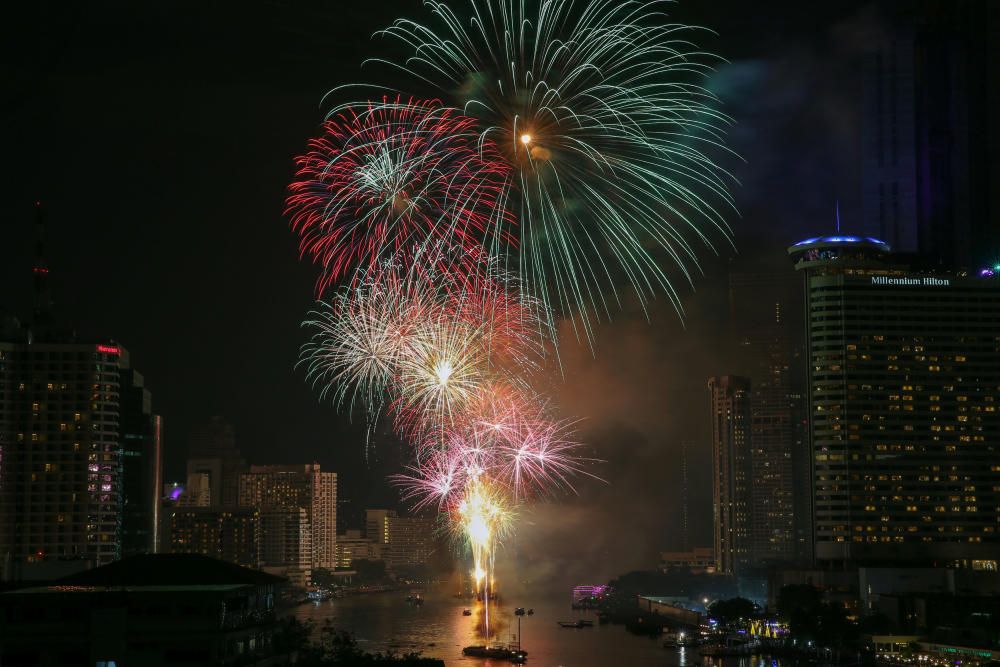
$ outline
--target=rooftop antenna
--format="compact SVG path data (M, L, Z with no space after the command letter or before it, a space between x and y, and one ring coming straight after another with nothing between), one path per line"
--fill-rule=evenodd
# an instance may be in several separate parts
M51 324L51 313L52 303L48 279L49 271L45 250L45 212L41 201L36 201L34 226L35 234L35 254L32 269L34 284L34 312L33 325L37 327Z

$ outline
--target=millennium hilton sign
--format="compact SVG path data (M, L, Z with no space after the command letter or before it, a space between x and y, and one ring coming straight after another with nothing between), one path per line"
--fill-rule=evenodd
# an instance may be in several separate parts
M871 285L890 286L888 285L911 286L950 286L950 279L940 278L931 276L913 277L907 277L871 276Z

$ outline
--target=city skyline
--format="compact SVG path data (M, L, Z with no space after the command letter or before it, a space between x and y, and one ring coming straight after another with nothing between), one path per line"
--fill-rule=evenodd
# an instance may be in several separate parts
M992 0L874 0L737 2L733 0L281 0L176 4L100 0L95 3L18 3L5 13L0 103L6 171L0 187L0 657L2 665L189 665L648 666L997 667L1000 659L1000 3Z
M132 103L124 104L121 120L161 151L159 166L143 180L145 188L179 174L177 185L153 188L161 205L182 186L192 193L190 204L176 196L166 207L144 207L127 191L114 198L80 196L79 187L56 179L19 175L3 198L4 215L14 233L3 247L3 306L8 314L25 314L30 287L31 223L36 198L48 210L50 267L56 311L84 334L114 337L131 351L162 416L167 480L183 479L188 441L196 426L222 414L235 424L237 441L247 461L259 464L315 461L340 474L345 495L364 507L399 506L394 490L382 481L405 459L400 444L385 431L376 434L373 449L364 448L366 426L318 403L294 366L302 335L297 323L310 302L311 271L293 262L295 248L279 209L294 152L323 116L318 101L337 79L338 63L352 68L370 31L340 28L341 45L316 41L297 42L297 50L282 51L265 77L278 97L256 93L260 108L249 113L288 113L280 136L254 152L245 147L249 118L225 125L240 107L212 89L220 82L237 92L251 89L238 70L218 58L221 49L192 26L180 26L191 39L179 72L196 74L189 84L143 49L140 61L154 64L172 92L169 108L186 121L208 115L202 126L243 158L248 166L219 161L201 146L206 135L199 132L173 150L162 150L170 139L184 138L184 122L163 132L144 123ZM749 165L734 167L745 184L735 192L745 219L734 222L739 252L707 263L694 291L682 288L686 330L665 302L652 305L647 326L641 307L626 302L625 313L597 328L597 357L565 331L565 380L556 381L556 402L569 414L586 414L586 440L597 458L608 460L600 473L608 486L581 480L591 499L566 498L568 516L580 526L588 512L609 526L628 506L625 488L652 485L650 460L660 466L680 453L680 441L689 441L690 545L707 544L711 533L709 510L710 433L703 403L704 378L719 374L749 374L723 336L729 273L759 270L793 272L783 252L789 243L839 229L845 232L865 232L860 142L863 108L851 98L864 87L850 69L898 17L852 4L823 8L826 27L792 7L783 12L774 34L791 26L812 32L787 43L739 33L743 9L710 21L683 2L676 9L679 19L711 24L731 61L712 80L735 121L731 142ZM7 112L18 119L49 109L24 126L34 129L72 112L52 103L56 80L74 88L95 77L100 86L115 88L130 72L101 68L112 55L77 41L74 22L94 20L69 14L53 22L52 41L65 34L73 57L29 65L44 76L22 90ZM285 27L309 16L328 27L334 22L314 5L304 9L278 8L276 17L260 10L238 19L253 33L290 43ZM634 528L632 550L648 555L681 547L681 520L669 515ZM779 158L756 149L790 133L800 165L792 188L780 181ZM813 84L819 102L786 99L806 77L792 62L801 55L800 63L829 75L827 82ZM106 172L134 154L118 139L105 152L88 146ZM650 491L650 502L680 508L680 474L662 489ZM604 544L612 562L600 565L613 572L641 559L615 544ZM15 147L31 163L52 149L32 153L27 139ZM98 303L114 304L104 322L90 314ZM764 90L779 94L765 108L751 98ZM377 12L365 18L372 30L386 22ZM153 86L136 91L137 101L157 96ZM277 84L277 74L301 66L304 70ZM616 396L595 395L587 386L609 387ZM177 380L178 375L199 377L192 386ZM196 72L200 58L212 64L205 73ZM245 386L267 386L269 391L246 391ZM243 187L244 173L255 185Z

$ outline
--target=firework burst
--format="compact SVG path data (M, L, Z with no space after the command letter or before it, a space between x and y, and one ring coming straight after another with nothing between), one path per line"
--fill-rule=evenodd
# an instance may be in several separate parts
M476 119L480 147L496 149L513 174L510 206L519 219L517 256L525 289L559 314L573 315L590 339L592 314L607 313L619 298L615 284L626 283L644 304L658 292L667 294L679 313L682 305L661 260L665 258L690 281L699 250L731 235L721 211L732 210L731 177L710 158L725 149L721 141L729 119L719 112L716 98L703 84L717 59L697 49L690 40L694 29L668 22L664 10L670 0L596 0L575 6L573 1L469 0L463 13L444 1L424 0L430 16L426 23L401 18L380 34L400 42L413 54L403 62L375 59L438 89L450 105Z
M310 314L301 360L322 398L365 407L370 418L387 411L397 432L413 445L413 464L394 480L416 509L436 508L472 556L474 578L484 599L491 593L494 556L527 499L570 489L572 477L586 473L571 422L557 419L530 385L557 339L557 318L567 317L590 342L594 318L610 314L623 286L643 305L660 293L682 312L670 275L678 273L690 281L701 251L731 237L722 212L732 209L731 177L715 163L728 121L704 83L716 59L692 46L690 28L669 23L663 12L669 0L538 0L466 0L463 11L439 0L423 0L430 17L425 23L401 19L379 34L402 43L411 55L403 61L377 60L436 90L444 101L398 97L337 106L298 164L286 205L303 254L322 268L316 291L322 296L335 283L342 285Z
M499 383L489 383L466 403L461 422L454 422L440 432L427 434L418 450L417 463L394 480L403 488L404 497L419 507L454 507L465 487L473 479L488 479L492 487L501 490L515 503L537 496L549 496L560 490L572 490L570 477L584 472L583 465L590 460L579 455L580 446L573 436L573 423L551 416L538 398L525 395Z
M321 399L332 399L338 406L350 395L350 408L360 398L370 413L377 413L396 379L401 358L408 353L417 335L417 331L427 312L434 310L433 298L424 281L409 280L405 272L390 268L369 276L361 285L340 289L329 302L319 302L303 325L314 332L301 350L300 363L306 367L307 378L319 391Z
M379 103L348 104L322 126L322 134L309 142L309 151L296 159L298 179L290 185L286 211L301 239L300 250L323 268L316 290L322 294L330 284L359 268L361 277L399 253L446 241L473 252L511 240L509 228L513 221L502 205L509 169L490 142L482 142L473 127L475 121L433 101L384 99Z
M544 348L539 343L538 307L528 306L516 291L516 282L493 263L480 264L476 271L446 270L441 252L423 253L387 262L356 285L343 287L327 302L320 302L303 325L314 333L301 350L301 364L306 367L308 379L319 389L320 397L341 405L348 397L351 409L359 399L368 411L377 413L388 400L398 432L418 442L427 429L436 429L451 424L466 403L490 383L526 387L529 376L539 368ZM467 253L458 253L456 266L464 267L471 263Z

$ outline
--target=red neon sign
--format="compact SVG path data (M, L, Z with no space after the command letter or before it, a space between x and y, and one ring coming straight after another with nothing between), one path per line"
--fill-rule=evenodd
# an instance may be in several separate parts
M115 354L120 354L120 348L116 346L112 346L100 344L96 346L98 352L102 353Z

